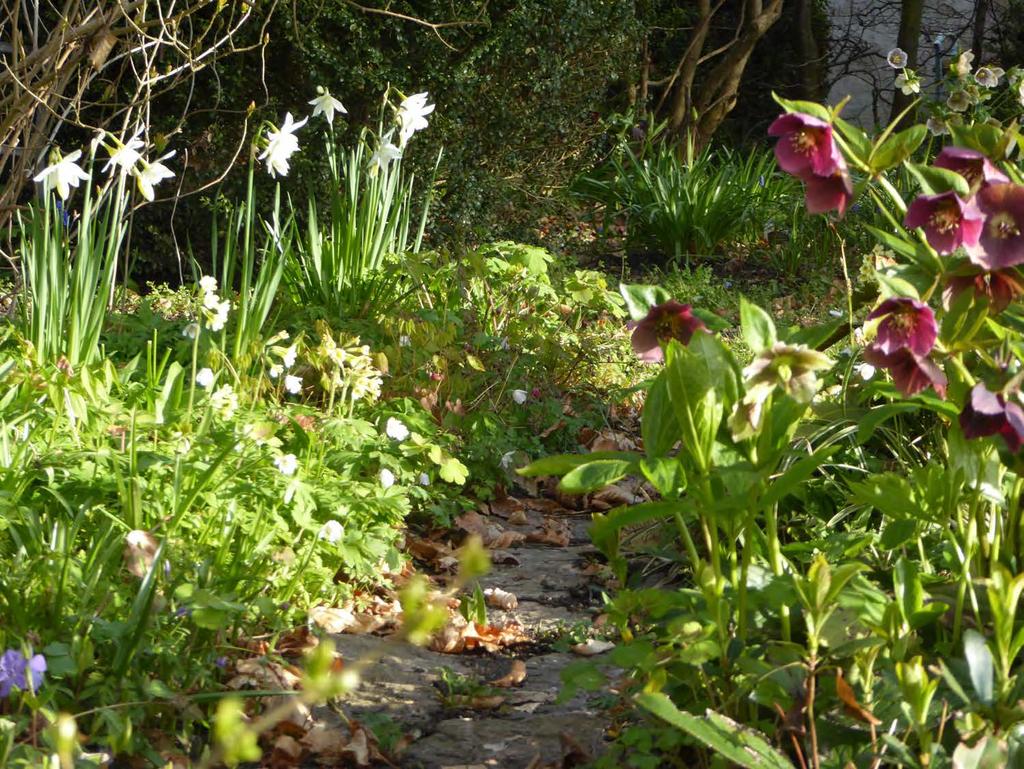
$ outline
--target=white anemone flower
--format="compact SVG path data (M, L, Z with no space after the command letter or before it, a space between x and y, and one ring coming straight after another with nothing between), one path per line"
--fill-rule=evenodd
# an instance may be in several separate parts
M165 179L173 178L175 174L162 162L174 156L175 152L173 151L150 163L140 158L139 162L141 167L134 168L131 172L135 175L139 191L146 200L152 202L155 196L154 186Z
M312 115L314 118L322 113L329 124L333 126L333 121L335 113L347 114L347 111L340 101L331 95L327 89L322 87L318 87L318 96L307 103L314 107Z
M274 463L275 467L285 476L290 476L294 474L298 467L298 462L297 458L294 454L288 453L275 458Z
M393 134L393 130L386 133L381 139L378 148L370 157L370 161L371 170L386 169L392 161L402 158L402 152L400 148L392 143L391 138Z
M77 150L65 156L61 156L59 151L55 151L57 160L34 177L34 182L43 182L47 190L55 188L61 199L66 199L70 193L70 188L79 186L79 182L89 180L89 176L76 162L82 155L81 150Z
M396 480L393 472L386 468L381 468L379 475L379 481L381 486L385 489L387 489L393 486Z
M430 477L426 472L422 472L419 477L419 482L421 486L429 486L431 482Z
M516 389L511 392L511 396L513 400L517 405L521 405L525 404L528 398L528 394L527 391L520 389Z
M287 392L291 394L298 394L301 392L303 383L301 377L290 375L286 375L284 381L284 387Z
M407 97L400 105L397 117L400 127L400 145L404 146L415 132L427 128L428 124L426 117L434 111L435 105L427 104L428 92L424 92Z
M285 368L288 369L292 368L295 364L297 355L297 345L293 344L286 349L282 356L282 362Z
M329 520L319 529L318 538L325 540L329 543L334 544L340 541L344 536L345 530L342 524L336 520Z
M138 150L144 147L145 143L140 138L142 128L139 128L134 135L122 144L117 138L113 137L116 144L115 148L109 151L110 157L103 169L105 173L113 167L119 167L122 173L127 173L133 170L136 164L142 157Z
M397 441L405 441L409 436L410 432L406 425L398 419L392 417L387 420L385 430L386 435L390 438Z
M292 155L299 150L298 140L294 133L307 123L308 118L295 122L290 112L285 115L285 120L280 128L268 131L266 138L267 143L263 153L259 156L259 160L266 160L268 172L273 176L287 176L289 169L289 162Z
M215 294L218 288L218 284L216 278L212 276L207 275L200 278L199 285L202 291L208 294Z
M204 388L208 388L212 386L215 378L214 374L210 368L204 367L196 374L196 384Z

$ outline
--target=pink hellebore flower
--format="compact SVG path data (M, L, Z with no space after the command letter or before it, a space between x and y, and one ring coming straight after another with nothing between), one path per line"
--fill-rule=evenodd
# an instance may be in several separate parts
M868 320L882 319L878 327L876 341L870 346L883 355L891 355L902 349L906 349L919 356L927 355L931 351L937 337L937 325L933 311L927 304L907 297L893 297L884 301L868 315Z
M971 261L987 270L998 270L1024 263L1024 186L1010 183L996 183L984 186L975 197L978 207L985 217L984 224L978 242L967 249Z
M961 292L972 289L975 297L985 297L988 301L991 314L999 314L1017 297L1024 294L1024 280L1015 268L989 272L983 271L952 277L943 292L943 304L948 308Z
M983 153L967 148L952 146L947 146L941 150L934 162L935 167L951 170L965 178L970 186L972 194L977 192L984 185L995 183L1004 183L1010 181Z
M845 214L846 209L853 197L853 188L846 164L842 157L838 156L836 169L830 175L812 175L802 178L806 185L805 194L806 205L808 212L816 214L836 210L841 218Z
M982 230L983 218L976 204L972 201L962 201L953 190L935 195L921 195L912 202L908 209L904 222L907 227L914 228L923 227L928 242L939 254L950 254L957 250L961 245L972 246L976 245Z
M837 169L839 154L833 142L832 126L827 122L803 113L788 113L780 116L772 123L768 130L769 135L780 139L775 146L775 154L780 167L788 173L803 178L811 174L819 176L829 176Z
M654 363L664 361L664 354L661 345L675 339L684 344L688 344L694 333L699 330L706 330L705 324L693 314L691 305L670 300L665 303L653 306L643 320L628 324L633 330L631 341L633 349L642 361Z
M1011 451L1015 453L1024 445L1024 409L1014 402L1007 402L1001 394L992 393L983 383L978 383L971 391L969 398L960 415L959 421L965 437L969 439L985 437L998 434L1003 437Z
M863 355L865 361L871 365L889 370L896 386L905 396L912 396L931 386L941 397L945 396L947 380L941 369L927 356L916 354L906 347L901 348L890 354L883 353L878 346L873 345L866 348Z

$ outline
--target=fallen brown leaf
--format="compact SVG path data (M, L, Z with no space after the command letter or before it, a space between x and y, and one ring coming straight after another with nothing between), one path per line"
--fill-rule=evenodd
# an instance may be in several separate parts
M527 670L526 663L522 660L512 660L512 665L510 670L505 676L490 682L490 685L501 688L509 688L517 686L523 682L527 675Z
M526 535L526 540L529 542L553 545L559 547L566 547L570 544L571 538L570 532L567 525L563 522L546 519L542 525L542 529L538 531L533 531Z
M515 511L508 516L507 520L510 525L522 525L527 524L529 520L525 510L520 509Z
M483 591L486 604L491 607L509 611L516 609L518 605L518 599L513 593L497 588L488 588Z
M611 642L597 639L588 639L586 642L574 645L570 649L575 653L582 656L595 656L609 651L615 647L615 644Z

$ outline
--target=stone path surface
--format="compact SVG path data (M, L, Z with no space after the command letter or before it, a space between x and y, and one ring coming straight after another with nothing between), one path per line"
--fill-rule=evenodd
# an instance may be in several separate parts
M379 660L366 671L361 688L346 700L344 710L350 718L371 723L384 717L398 725L412 739L396 760L396 765L410 769L516 769L581 766L580 752L591 757L600 753L607 720L592 695L581 694L566 702L556 702L561 687L560 672L580 656L551 650L552 636L568 627L591 626L600 605L599 592L581 571L594 551L585 532L589 516L573 515L564 520L571 538L568 547L525 543L507 550L518 563L497 563L481 582L483 588L493 587L516 594L518 605L512 612L488 608L488 623L495 624L517 619L535 642L503 650L498 655L480 651L458 654L445 654L372 636L342 634L333 637L344 658L352 659L385 650ZM526 677L518 686L496 690L504 701L492 709L460 709L447 706L442 695L442 669L447 668L463 680L490 682L509 674L516 659L525 663Z

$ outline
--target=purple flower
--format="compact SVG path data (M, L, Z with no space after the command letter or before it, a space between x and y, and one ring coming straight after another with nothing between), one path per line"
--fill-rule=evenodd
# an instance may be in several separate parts
M829 175L809 175L802 177L805 184L805 201L808 212L816 214L836 210L841 218L845 214L846 209L853 197L853 187L845 161L840 154L837 158L836 168Z
M827 122L803 113L790 113L779 116L771 125L768 130L769 135L780 139L775 146L775 153L779 166L788 173L803 178L809 175L830 176L836 169L841 157L833 141L832 126Z
M997 183L984 186L977 194L975 200L985 220L978 242L966 248L971 261L988 270L997 270L1024 263L1024 186L1010 183Z
M6 698L14 687L25 692L31 684L31 688L34 692L41 686L47 666L43 655L38 654L28 659L19 649L9 649L0 656L0 699Z
M998 434L1002 436L1010 450L1015 453L1024 445L1024 409L1014 402L1007 402L1001 394L992 393L983 383L978 383L971 391L969 398L960 415L959 421L965 437L969 439L985 437Z
M226 669L228 665L229 659L225 656L220 656L215 659L214 665L221 669Z
M961 245L974 246L978 241L983 225L983 218L981 212L973 201L964 202L952 190L941 194L920 196L911 203L905 218L905 225L910 228L924 227L928 243L941 254L949 254L957 250Z
M927 356L916 354L906 347L901 348L890 354L883 353L878 346L872 345L865 349L863 355L864 360L871 365L889 370L896 386L905 396L912 396L931 386L941 397L945 397L947 379L941 369Z
M989 272L982 271L952 277L943 292L943 304L948 308L959 294L966 290L973 290L975 297L988 299L991 314L999 314L1018 296L1024 294L1024 283L1019 272L1014 268Z
M705 324L693 314L690 304L681 304L672 299L664 303L653 306L643 320L627 324L633 331L631 341L634 352L645 362L660 362L664 360L664 354L661 345L675 339L684 344L688 344L694 333L699 330L706 330Z
M893 297L884 301L868 315L868 320L882 319L878 326L877 337L871 347L886 356L891 355L905 348L917 356L925 356L931 351L937 337L937 326L934 314L928 305L908 297Z
M983 185L1008 182L1009 180L983 153L962 147L949 146L942 149L934 162L935 167L951 170L965 178L970 186L972 194L978 191Z

